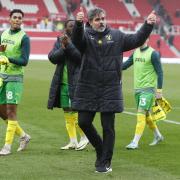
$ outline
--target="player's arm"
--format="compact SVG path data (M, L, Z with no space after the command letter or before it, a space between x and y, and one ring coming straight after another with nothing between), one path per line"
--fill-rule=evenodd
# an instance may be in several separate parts
M61 46L60 38L58 36L57 40L54 45L52 50L50 51L48 55L48 59L49 59L51 63L56 64L61 63L63 59L64 62L65 54L64 50Z
M21 55L18 59L10 57L8 57L10 63L11 63L21 66L26 66L28 64L30 53L30 40L28 36L26 35L24 35L23 39L22 37L21 48Z
M126 51L128 51L136 48L140 46L144 43L151 33L153 29L153 25L149 24L148 25L146 21L139 30L134 34L127 34L120 32L121 35L122 33L123 43L123 52Z
M153 29L153 25L156 23L157 18L154 9L148 16L145 22L138 31L134 34L123 34L122 36L123 38L121 40L123 39L122 43L123 45L123 51L127 51L138 47L142 45L143 43L144 45L144 43L151 33Z
M76 16L76 19L75 24L73 28L72 37L72 41L73 43L80 52L83 53L86 46L85 34L84 23L84 19L85 15L83 11L83 9L81 6L80 9Z
M160 56L158 52L154 51L151 56L151 61L157 75L157 98L161 98L162 96L163 79L163 72L161 63L160 58Z
M128 61L127 59L124 63L123 61L122 70L126 70L127 69L131 66L133 65L133 53L128 59Z

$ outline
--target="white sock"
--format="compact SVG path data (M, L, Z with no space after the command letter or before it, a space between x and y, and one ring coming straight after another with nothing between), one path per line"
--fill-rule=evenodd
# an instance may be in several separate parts
M158 128L155 128L154 131L154 137L161 137L162 136Z
M4 147L5 147L10 150L11 150L11 144L5 144Z
M139 141L141 137L141 135L137 134L135 134L133 141L134 143L138 145Z
M72 138L71 137L70 142L76 145L78 145L78 143L77 138Z
M24 138L26 135L27 134L23 132L23 133L20 137L20 138Z
M86 140L84 141L87 141L88 140L86 136L84 134L82 137L81 135L80 141Z

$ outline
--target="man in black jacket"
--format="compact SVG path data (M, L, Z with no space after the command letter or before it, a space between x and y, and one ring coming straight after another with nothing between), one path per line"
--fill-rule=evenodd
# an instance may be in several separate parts
M95 8L89 11L87 17L89 26L86 26L85 31L83 26L84 14L82 7L76 17L76 22L73 31L72 39L74 44L82 52L82 61L78 81L76 86L75 93L72 104L72 107L78 111L79 115L79 125L82 129L95 149L97 158L95 164L96 172L108 172L112 171L111 164L115 139L114 122L116 112L123 112L123 104L122 89L121 76L122 66L123 52L136 48L143 44L150 34L153 28L153 25L156 21L156 16L153 11L148 17L146 21L139 31L135 34L125 34L117 30L107 27L106 22L106 14L104 10L99 8ZM101 112L101 122L103 130L103 139L101 139L92 123L96 112Z
M56 68L51 85L50 92L49 91L48 109L53 109L53 107L63 108L64 112L64 116L66 121L66 126L70 141L67 145L66 145L60 148L63 150L67 150L72 149L81 150L85 148L89 141L88 140L85 135L81 129L78 125L77 120L78 116L77 112L72 111L71 106L71 101L73 97L75 85L77 80L80 65L81 61L81 55L79 51L74 47L70 40L70 38L74 24L74 20L68 20L65 24L65 34L64 34L60 37L58 37L53 48L50 52L48 58L49 56L49 59L52 63L57 65ZM78 144L76 132L76 127L81 137L79 144Z

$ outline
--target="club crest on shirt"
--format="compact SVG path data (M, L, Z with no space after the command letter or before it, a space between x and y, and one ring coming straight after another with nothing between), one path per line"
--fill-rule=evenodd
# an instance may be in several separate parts
M112 36L113 35L109 34L105 36L107 41L111 41L112 40Z

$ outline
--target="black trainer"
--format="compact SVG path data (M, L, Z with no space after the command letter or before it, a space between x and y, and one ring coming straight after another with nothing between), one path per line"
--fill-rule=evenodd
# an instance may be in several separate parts
M111 166L105 166L107 165L103 166L100 166L96 167L96 171L94 172L101 173L105 173L112 172L112 170Z

